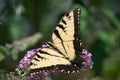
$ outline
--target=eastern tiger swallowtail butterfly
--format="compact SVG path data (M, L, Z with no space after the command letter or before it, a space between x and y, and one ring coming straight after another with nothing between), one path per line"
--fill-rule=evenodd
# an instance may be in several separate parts
M29 64L30 71L30 75L36 75L44 72L53 72L53 73L57 71L58 72L70 73L71 72L73 73L78 72L87 68L88 68L92 67L93 63L91 59L91 53L90 53L85 49L84 49L80 40L79 39L79 33L80 27L79 29L80 21L80 9L76 8L76 9L70 11L70 12L63 16L59 23L56 27L52 35L52 40L50 42L46 42L46 44L41 47L42 48L32 50L27 52L26 57L23 58L20 63L18 67L20 69L26 68Z

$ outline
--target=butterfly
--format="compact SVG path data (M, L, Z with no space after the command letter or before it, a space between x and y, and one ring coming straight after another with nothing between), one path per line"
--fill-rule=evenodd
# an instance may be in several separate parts
M80 30L80 14L81 12L79 8L75 8L63 16L63 17L55 28L54 32L53 32L51 37L51 41L46 42L46 44L41 47L42 48L36 49L29 51L27 55L32 54L32 57L28 57L30 61L30 66L29 64L30 71L30 75L36 75L42 73L47 73L44 75L48 75L51 72L55 73L57 72L61 72L68 73L73 72L71 73L80 72L82 70L89 68L91 68L93 64L92 60L91 59L92 54L87 51L87 50L83 48L82 44L79 38ZM34 56L33 54L34 52ZM24 59L23 61L25 61Z

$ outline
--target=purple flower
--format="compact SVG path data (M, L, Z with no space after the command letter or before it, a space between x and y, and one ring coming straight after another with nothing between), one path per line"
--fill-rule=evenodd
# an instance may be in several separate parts
M52 70L52 72L54 75L58 75L60 72L58 68L56 68Z
M27 51L26 57L31 59L35 54L36 52L33 50L29 51Z
M45 71L47 72L38 73L31 75L28 77L28 80L46 80L44 79L48 76L50 76L50 72L49 71Z
M30 75L28 78L28 80L45 80L45 77L41 75L35 74L34 75Z
M27 53L23 59L22 58L17 68L23 70L25 69L30 65L31 61L31 60L35 55L41 48L37 48L39 49L35 49L28 51L27 52Z
M44 73L43 71L42 76L47 77L45 76L50 76L50 72L48 71L45 72Z
M92 54L88 52L88 51L84 49L82 52L83 53L79 56L84 60L83 65L81 68L81 70L84 70L92 68L93 64L93 62L91 58Z

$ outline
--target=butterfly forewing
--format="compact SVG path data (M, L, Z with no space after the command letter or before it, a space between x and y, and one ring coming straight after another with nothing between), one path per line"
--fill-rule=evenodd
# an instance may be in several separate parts
M71 59L71 61L75 59L76 55L75 52L76 48L75 50L75 45L74 41L78 40L78 39L79 33L80 14L80 10L79 9L75 9L71 11L62 18L59 23L57 27L56 27L54 32L53 33L52 37L52 41L57 48L61 51L64 56L65 54L65 58L66 56L70 61ZM78 43L77 42L76 46L80 47L79 43L80 45L79 40Z
M63 42L68 41L74 40L74 31L75 33L74 29L73 25L74 27L74 11L71 11L61 19L57 27L56 26L54 33L53 31L52 40L54 44L55 44L65 41Z

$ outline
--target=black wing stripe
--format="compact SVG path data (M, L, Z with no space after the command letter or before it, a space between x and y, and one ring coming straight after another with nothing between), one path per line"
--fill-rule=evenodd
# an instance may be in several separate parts
M46 54L51 55L49 53L42 50L38 51L41 53L39 54Z
M60 57L61 56L53 55L45 51L41 50L40 51L39 50L40 54L45 54L56 57ZM53 50L54 50L54 49L53 48ZM44 57L43 56L43 58L44 58Z
M58 48L53 45L49 43L48 43L53 49L54 50L58 51L58 53L59 53L64 56L65 56ZM61 41L61 44L63 47L66 53L67 53L67 52L63 43ZM67 59L69 58L65 57L63 57Z
M61 55L65 56L61 51L54 46L52 44L48 43L53 49L53 50L57 50ZM64 49L66 54L67 54L66 48L65 47L62 41L61 44L62 45ZM67 58L66 57L66 59L67 59Z
M38 58L42 58L43 59L43 57L41 57L38 53L36 55Z
M62 55L63 55L61 51L56 47L53 45L49 43L46 43L54 49L52 50L55 50Z
M40 60L34 57L33 59L36 61L40 61Z
M57 26L63 30L66 28L62 27L64 26L60 24Z
M69 14L69 13L67 13L66 15L68 18Z
M62 41L63 41L60 35L59 34L58 30L56 29L54 32L57 37Z
M62 21L65 25L67 24L65 20L63 18Z

